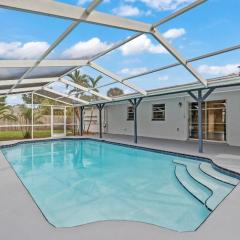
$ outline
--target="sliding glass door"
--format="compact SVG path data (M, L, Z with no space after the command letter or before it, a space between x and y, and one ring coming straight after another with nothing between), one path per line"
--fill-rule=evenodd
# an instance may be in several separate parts
M226 141L226 104L225 100L221 100L217 101L212 101L204 102L202 105L202 110L203 122L202 126L203 130L203 139L207 140L218 141ZM189 137L192 138L197 139L198 137L198 104L194 102L195 103L190 103L189 108Z

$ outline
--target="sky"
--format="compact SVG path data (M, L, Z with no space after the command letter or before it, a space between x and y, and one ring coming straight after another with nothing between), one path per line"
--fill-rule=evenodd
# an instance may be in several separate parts
M239 25L240 21L240 1L232 0L210 0L198 7L162 25L158 29L169 42L187 59L235 45L240 43ZM1 32L0 37L0 59L37 59L66 28L70 25L71 21L50 17L3 9L0 9ZM97 63L124 78L136 74L158 67L177 62L151 35L142 35L142 36L97 60ZM88 58L110 47L114 44L134 34L134 32L97 25L82 23L47 57L51 59L77 59ZM194 1L191 0L104 0L95 10L148 23L153 23ZM182 84L197 81L181 66L176 68L133 79L129 81L146 90ZM238 72L240 50L192 63L203 77L210 78ZM99 84L101 93L105 94L110 87L121 87L125 93L134 92L107 77L103 77ZM58 0L58 2L84 7L88 6L90 0ZM98 72L88 67L84 67L80 71L98 77ZM9 104L20 103L21 98L16 95L8 99ZM62 85L52 86L62 92L66 92ZM0 74L7 71L13 74L9 69L0 69ZM15 76L21 73L22 69L15 69ZM113 84L104 88L104 85L109 83Z

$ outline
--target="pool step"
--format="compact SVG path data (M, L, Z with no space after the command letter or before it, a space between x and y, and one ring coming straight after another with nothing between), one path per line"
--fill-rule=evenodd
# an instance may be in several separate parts
M211 191L201 184L196 181L189 175L187 171L186 166L178 164L177 164L175 169L175 173L178 180L184 187L187 190L202 203L205 204L206 200L212 195Z
M210 163L201 163L200 165L200 169L205 173L210 176L221 181L232 185L235 186L239 183L239 180L235 178L229 176L217 171L217 170L214 169Z
M193 161L179 160L175 160L174 162L185 166L190 176L198 182L212 191L212 195L206 200L205 204L210 210L214 210L224 199L232 190L233 186L222 181L216 179L210 176L203 172L200 168L200 162Z

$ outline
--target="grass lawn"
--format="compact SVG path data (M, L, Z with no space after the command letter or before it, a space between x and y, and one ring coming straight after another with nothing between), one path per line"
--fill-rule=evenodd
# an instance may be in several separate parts
M18 139L23 139L23 135L22 131L1 131L0 134L0 142L2 139L2 141ZM51 131L49 130L35 130L34 133L34 138L42 138L51 137ZM68 130L67 135L73 135L71 131L69 131ZM61 132L61 131L62 130L58 131ZM56 130L55 132L57 132Z

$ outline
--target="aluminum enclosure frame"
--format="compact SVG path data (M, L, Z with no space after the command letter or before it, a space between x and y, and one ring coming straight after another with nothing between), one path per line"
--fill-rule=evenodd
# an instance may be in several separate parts
M100 12L93 10L103 1L99 0L93 0L86 9L50 0L46 1L22 0L14 0L10 1L6 0L0 0L0 7L6 8L14 10L55 17L65 19L72 20L72 24L63 32L47 50L37 61L31 60L0 60L0 67L28 67L29 69L24 73L20 79L16 80L10 80L13 84L6 94L2 89L0 93L3 97L12 94L26 92L32 92L37 94L39 90L44 90L56 94L60 96L58 100L61 98L68 98L74 101L73 105L95 105L101 103L115 102L138 97L145 97L173 93L171 92L187 91L196 89L208 89L212 84L201 76L192 66L190 63L191 62L221 54L239 49L240 45L234 46L190 59L186 59L158 32L157 27L168 22L177 17L197 7L206 2L206 0L196 0L192 3L180 9L166 17L152 24L132 20ZM94 61L108 53L146 33L151 34L155 39L167 49L170 54L178 60L177 63L165 66L142 73L131 77L123 78L112 72L98 65ZM136 31L137 33L124 40L123 40L106 50L87 60L46 60L46 57L51 53L53 49L61 43L81 22L85 22L95 24L116 28ZM88 66L103 74L108 76L117 82L131 88L137 93L115 98L110 98L99 93L93 89L86 88L74 85L64 78L68 74L83 66ZM142 76L174 67L179 66L183 66L197 79L199 83L160 89L150 91L146 91L127 81L133 78ZM37 67L60 67L58 66L72 67L68 72L56 78L49 79L46 85L37 87L21 88L20 86L26 81L31 84L31 80L27 78L28 74ZM71 95L62 93L48 87L52 82L60 82L99 97L104 100L92 102L91 103ZM230 82L221 81L215 86L219 87L233 84ZM240 84L240 79L234 79L234 84ZM45 82L40 77L38 82Z
M67 18L67 16L62 17L64 13L71 8L74 12L78 11L81 18L71 18L72 23L55 41L37 61L24 61L20 63L20 61L0 61L0 66L11 67L20 67L30 67L22 76L19 80L18 79L4 96L7 96L13 92L16 92L15 88L38 66L55 66L58 64L62 66L68 64L67 61L63 62L56 60L57 61L44 60L52 51L59 44L77 27L79 23L84 21L108 26L137 31L140 32L130 39L134 39L144 33L149 33L156 37L156 33L153 33L154 28L174 18L199 5L205 2L205 0L198 0L186 7L177 11L166 18L161 20L154 24L148 24L102 13L93 10L101 3L101 0L93 0L86 9L84 9L52 1L44 2L38 2L34 4L31 4L32 0L25 0L20 2L16 0L10 1L0 0L0 6L6 8L22 11L48 15L50 16ZM120 83L127 86L143 95L147 94L145 90L141 89L125 80L125 81L115 74L106 69L102 68L91 60L86 64ZM175 57L201 82L206 86L206 81L200 77L198 73L190 67L188 65L182 57L179 57L179 55L172 47L168 45L169 52ZM72 64L78 64L79 67L87 63L80 60L78 63L70 63ZM86 90L89 92L96 95L96 92L88 89ZM49 90L46 85L43 89ZM89 104L88 102L82 101L82 103ZM100 96L105 99L108 97ZM36 92L38 89L32 89ZM105 23L107 19L108 24ZM111 51L115 49L116 48L112 48ZM80 99L77 101L75 97L75 99L78 103ZM70 95L69 98L73 99ZM81 89L84 91L87 89Z

